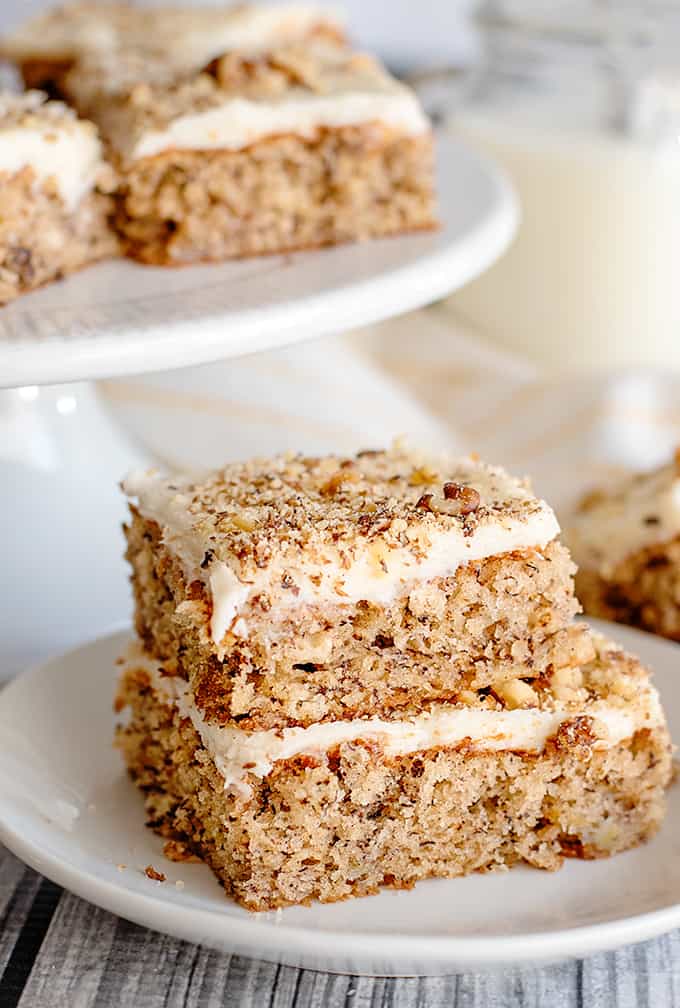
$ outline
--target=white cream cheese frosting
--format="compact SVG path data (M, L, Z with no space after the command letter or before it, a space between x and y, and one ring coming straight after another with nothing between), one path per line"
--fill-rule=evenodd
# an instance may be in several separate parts
M409 137L429 133L430 125L414 92L391 76L378 62L364 55L350 53L335 45L309 44L289 66L290 84L272 93L244 93L215 85L209 90L207 79L195 82L192 90L179 85L177 91L151 100L151 94L144 96L144 114L140 114L139 95L135 102L100 110L106 133L118 155L128 162L155 156L167 150L241 150L265 138L290 134L309 139L324 127L332 129L378 123ZM292 59L283 49L277 56L281 67Z
M0 172L14 174L27 167L31 167L38 182L53 180L67 210L73 212L83 197L93 188L101 166L101 145L93 125L79 120L60 102L48 102L42 92L30 91L20 95L6 93L0 94Z
M89 3L70 4L37 16L19 27L2 41L2 52L18 60L34 57L65 59L93 53L110 53L120 49L138 49L165 53L168 61L199 67L222 53L233 50L255 53L303 39L319 26L326 26L341 34L344 28L344 19L338 10L301 3L275 5L259 4L235 4L231 6L161 7L132 6L128 3Z
M677 464L673 463L659 469L629 478L596 496L572 518L567 534L568 543L576 563L584 569L596 571L607 578L622 561L642 549L667 542L680 535L680 472Z
M584 716L591 719L595 750L606 750L629 738L639 729L662 726L664 718L657 691L649 684L640 689L634 702L621 706L608 705L605 700L594 700L580 708L491 710L442 704L432 706L426 713L404 720L370 718L325 722L309 726L251 732L207 722L195 703L188 683L179 678L161 675L159 664L149 659L138 644L132 644L125 661L132 668L141 668L146 671L155 690L166 702L177 707L182 716L190 719L224 780L226 789L240 788L249 774L263 779L277 762L301 755L321 754L343 743L360 740L377 742L389 758L438 747L454 747L464 742L470 751L540 753L562 724Z
M203 9L198 12L183 10L176 13L176 20L168 25L167 34L173 33L176 46L185 55L191 53L194 64L199 65L225 52L237 51L255 54L305 39L318 27L324 26L340 34L344 31L345 19L338 9L307 4L284 4L279 6L254 4L234 6L230 9Z
M289 134L309 138L320 128L339 128L378 122L409 136L419 135L429 131L429 124L414 93L407 87L395 82L388 88L363 92L359 90L320 96L294 87L285 97L271 102L234 97L220 105L197 114L178 117L162 129L148 131L142 134L128 151L122 148L126 160L133 161L154 156L170 149L199 150L240 150L266 137Z
M201 566L208 543L194 530L195 517L189 512L190 482L181 478L167 480L154 471L129 474L123 485L126 494L137 499L141 515L158 523L162 530L163 542L182 565L187 581L201 580L208 586L212 600L211 637L218 644L237 619L239 636L247 636L247 607L250 599L276 586L289 571L294 574L296 592L277 593L276 606L292 607L304 604L355 604L362 600L385 606L401 595L411 584L452 576L461 565L512 551L546 547L559 533L559 525L551 507L535 498L525 486L501 470L467 461L470 480L483 502L501 498L507 505L532 503L529 513L515 514L511 507L493 513L493 517L479 524L472 532L456 523L428 530L425 542L418 541L419 549L385 543L378 539L357 550L350 556L329 544L316 548L314 557L303 554L296 558L292 569L290 554L272 555L266 567L250 571L247 578L239 577L236 558L233 564L216 560L205 571ZM417 541L419 533L417 517L410 532Z

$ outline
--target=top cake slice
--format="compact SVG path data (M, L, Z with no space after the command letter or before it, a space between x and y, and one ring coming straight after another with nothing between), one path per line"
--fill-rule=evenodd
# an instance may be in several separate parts
M85 2L56 7L29 20L0 42L0 54L18 65L28 86L46 88L62 96L65 73L85 60L102 61L110 68L126 53L137 53L141 75L146 64L156 73L163 64L169 74L200 69L215 57L230 51L257 53L279 46L315 37L343 39L343 22L337 13L311 4L255 5L242 4L219 7L169 6L148 8L124 3L99 3Z
M430 125L414 92L391 76L377 60L323 40L308 44L288 45L254 57L234 52L212 61L206 70L164 80L164 63L159 76L137 66L137 56L129 54L109 72L105 62L82 64L68 76L69 99L99 126L119 175L117 226L124 237L128 254L147 263L171 265L281 252L402 233L436 226L433 143Z
M364 452L352 458L291 456L232 465L201 480L167 479L153 472L129 477L125 491L137 500L128 536L137 606L137 628L148 650L163 660L175 659L211 716L251 719L253 726L269 725L282 718L302 723L453 696L463 688L480 688L501 680L542 675L548 669L587 660L579 630L568 626L577 608L572 589L573 566L566 551L556 540L559 530L553 511L522 482L472 459L427 463L397 448L387 452Z

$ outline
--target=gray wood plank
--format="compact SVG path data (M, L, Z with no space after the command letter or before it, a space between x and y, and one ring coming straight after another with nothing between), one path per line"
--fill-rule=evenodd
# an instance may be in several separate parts
M3 916L18 884L26 869L25 865L18 859L2 846L0 846L0 918Z
M51 1008L55 1005L67 1005L71 1008L88 1008L93 1002L112 946L117 918L68 893L64 892L36 958L19 1004L23 1008Z
M0 977L4 974L41 883L41 877L31 871L4 848L0 847Z
M50 1008L61 1004L76 1008L212 1008L391 1008L577 1008L680 1008L680 932L612 953L599 954L581 963L573 962L537 969L501 971L495 974L464 974L442 978L400 979L341 976L305 971L231 956L159 935L119 919L68 894L62 895L19 1002L20 1008ZM41 884L41 878L0 849L0 919L4 916L0 940L0 973L8 961Z

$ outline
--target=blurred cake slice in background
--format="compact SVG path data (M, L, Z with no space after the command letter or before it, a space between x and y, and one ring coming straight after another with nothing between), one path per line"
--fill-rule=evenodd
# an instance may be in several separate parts
M675 640L680 640L680 452L671 462L655 470L629 476L611 485L593 490L582 499L574 515L569 519L565 535L577 566L577 594L587 614L635 626Z
M314 38L342 41L344 37L344 21L336 11L311 4L196 6L134 6L128 3L84 2L55 7L28 20L0 41L0 57L14 63L22 74L27 87L39 87L64 98L66 74L84 60L111 68L119 57L131 52L139 67L152 75L164 72L167 80L179 73L199 70L213 59L232 50L255 54L283 45Z
M116 221L130 256L151 264L174 265L310 248L433 227L436 223L433 142L430 126L413 91L390 76L372 57L352 53L336 45L318 41L253 57L233 53L215 60L207 72L189 75L171 84L145 83L93 100L89 90L86 109L100 129L121 180ZM90 87L83 75L79 87Z
M111 228L113 175L103 159L102 147L93 124L78 119L74 112L59 102L49 101L43 93L32 91L20 95L0 93L0 183L2 187L2 212L0 216L0 304L4 304L21 294L73 272L90 263L117 254L118 243Z

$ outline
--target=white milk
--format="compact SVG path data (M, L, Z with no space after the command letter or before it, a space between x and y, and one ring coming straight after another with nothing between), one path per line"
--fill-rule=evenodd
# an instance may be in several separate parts
M556 108L556 126L531 124L485 111L464 110L456 116L455 129L496 159L514 182L522 208L522 222L515 243L497 265L452 297L452 303L481 333L554 369L610 369L639 364L680 367L680 131L673 145L649 146L598 127L564 126Z

